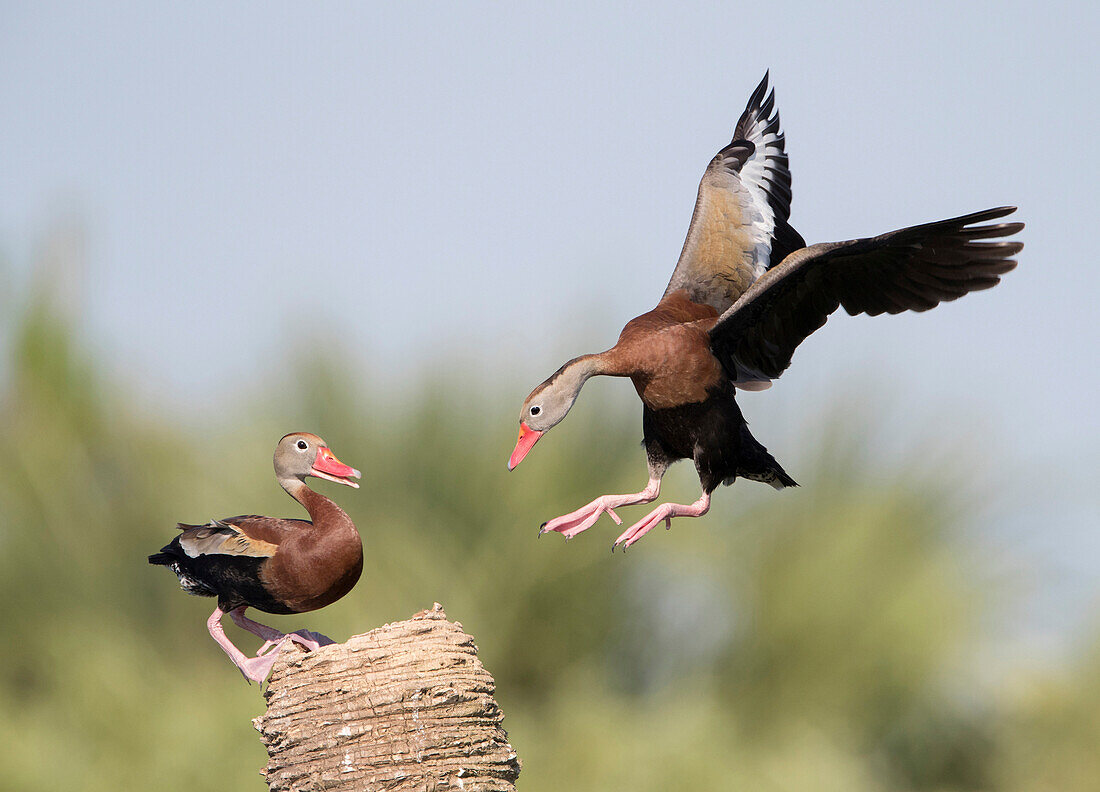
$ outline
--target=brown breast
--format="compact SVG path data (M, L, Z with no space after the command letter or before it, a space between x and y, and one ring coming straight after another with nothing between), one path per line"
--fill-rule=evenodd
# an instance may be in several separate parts
M332 502L309 489L305 499L314 523L303 523L301 528L290 533L280 542L278 552L261 569L261 579L265 587L275 598L297 613L314 610L336 601L348 593L360 577L363 559L361 539L350 518Z
M362 547L358 534L353 528L351 533L339 535L308 536L306 531L297 541L284 542L278 553L262 569L261 578L265 586L273 596L293 611L304 612L318 609L338 600L350 591L360 577L363 562Z
M630 376L643 402L652 409L662 409L705 401L708 396L708 390L718 385L724 375L721 365L711 352L708 332L717 320L718 313L713 307L692 302L682 290L666 296L655 309L630 321L623 330L613 352L618 367Z

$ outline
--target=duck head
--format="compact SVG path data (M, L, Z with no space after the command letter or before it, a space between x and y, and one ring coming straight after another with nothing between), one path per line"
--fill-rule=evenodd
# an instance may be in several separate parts
M508 462L508 469L513 470L529 452L544 433L563 420L573 405L585 381L598 371L592 356L585 356L570 361L532 391L523 403L519 420L520 426L518 440Z
M360 485L353 480L361 478L361 472L340 462L319 436L310 433L298 432L286 435L279 441L274 454L274 465L277 477L281 481L295 479L302 482L308 476L313 476L356 488Z

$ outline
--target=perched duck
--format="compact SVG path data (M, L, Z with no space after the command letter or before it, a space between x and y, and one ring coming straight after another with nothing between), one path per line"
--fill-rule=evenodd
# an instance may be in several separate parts
M309 488L304 481L308 475L356 488L360 472L338 461L321 438L311 433L291 433L280 439L273 456L277 482L308 511L311 521L247 515L211 521L208 525L178 525L182 533L148 559L151 564L168 566L178 577L183 590L193 595L217 597L219 603L206 623L210 633L247 679L262 682L270 672L279 651L288 639L313 650L331 640L306 630L285 634L247 618L244 614L248 607L275 614L301 613L322 608L346 595L360 578L363 557L361 539L351 519L333 501ZM237 625L265 640L256 657L246 657L226 636L220 620L227 612Z
M795 349L841 305L850 315L923 311L976 290L991 288L1017 264L1011 257L1024 247L1020 242L994 241L1021 231L1022 222L988 223L1015 212L1015 207L997 208L862 239L808 245L788 223L792 186L783 136L766 75L752 95L729 144L712 159L704 173L683 250L664 295L654 309L628 322L612 349L572 359L530 393L521 408L518 440L507 467L514 469L544 433L564 419L587 379L599 375L630 377L643 403L643 432L649 472L648 484L640 493L601 496L578 510L544 523L539 534L555 530L570 539L593 525L604 512L621 525L616 508L655 501L668 466L679 459L693 459L703 490L692 505L664 503L619 535L613 546L629 547L655 526L679 516L699 517L708 511L713 490L740 477L765 482L779 489L797 484L751 434L735 400L736 389L763 390L789 366Z

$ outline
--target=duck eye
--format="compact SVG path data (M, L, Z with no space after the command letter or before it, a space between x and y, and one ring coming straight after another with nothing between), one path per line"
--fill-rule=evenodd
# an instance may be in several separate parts
M530 408L530 413L533 417L539 415L541 411L541 407L536 405Z
M308 448L308 444L303 440L298 440L296 445L299 450L305 450Z

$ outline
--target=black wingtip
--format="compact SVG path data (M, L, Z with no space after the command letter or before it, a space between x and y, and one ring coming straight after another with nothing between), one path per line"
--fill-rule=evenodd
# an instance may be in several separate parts
M913 229L919 229L939 226L943 227L954 226L960 229L979 223L998 219L1013 214L1018 207L1012 206L1002 206L950 218L945 220L914 226ZM1001 229L1018 224L999 224L995 226L990 226L991 229ZM965 229L971 233L985 229ZM1019 227L1023 227L1023 223L1018 223Z
M775 106L775 90L768 91L770 70L766 70L765 75L750 96L742 113L736 125L733 137L731 142L747 139L752 128L762 120L767 124Z
M752 93L747 103L745 112L747 113L755 108L760 106L763 101L768 88L769 78L769 71L766 70L765 75Z
M974 213L968 216L975 218L972 222L996 219L1013 214L1018 208L1014 206L1001 206Z

